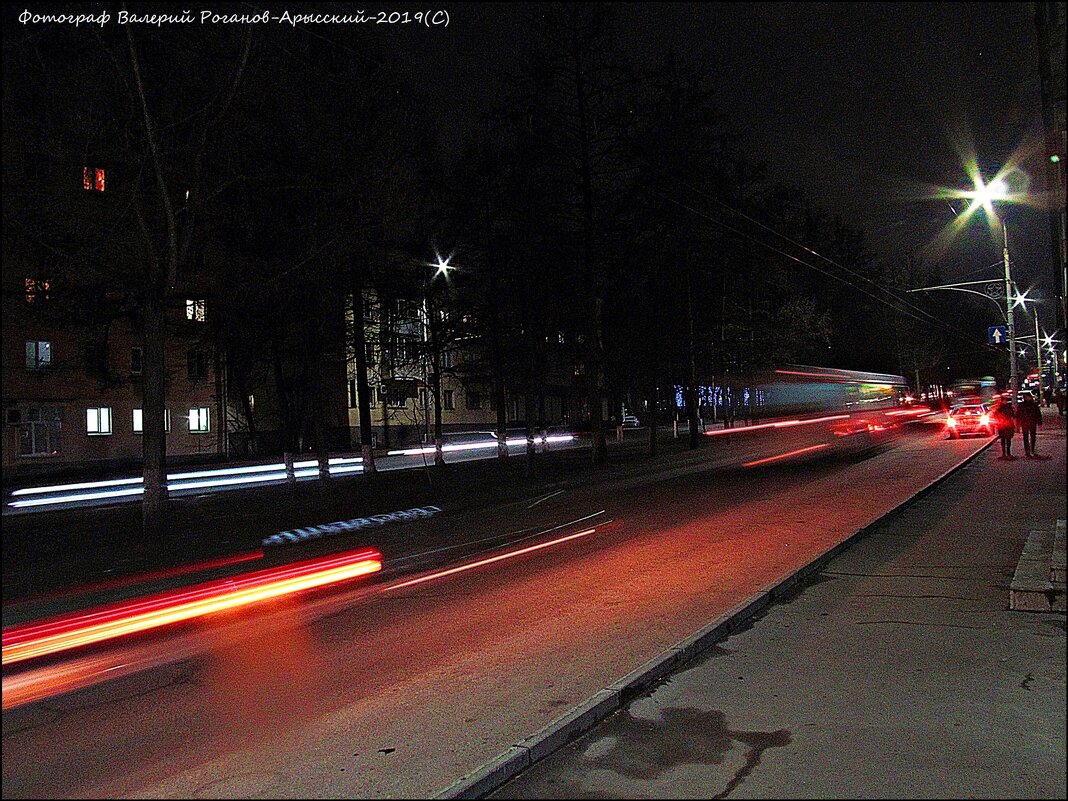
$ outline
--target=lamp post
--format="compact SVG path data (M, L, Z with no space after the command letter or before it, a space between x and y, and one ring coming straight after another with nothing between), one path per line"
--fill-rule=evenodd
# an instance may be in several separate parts
M998 220L993 202L1018 200L1020 196L1012 194L1003 177L1019 170L1010 164L1005 166L989 184L985 183L975 164L969 170L975 189L967 191L951 191L943 197L967 198L971 201L964 213L958 215L957 225L962 225L980 208L984 209L991 224ZM1017 411L1019 383L1014 312L1014 306L1022 300L1022 295L1014 298L1008 242L1007 225L1003 217L1000 221L1002 230L1002 250L1004 273L1005 316L1010 358L1010 388L1013 411ZM939 288L954 288L953 284Z
M1010 384L1011 398L1014 414L1018 408L1018 395L1019 381L1017 367L1014 314L1013 308L1015 304L1011 294L1012 283L1007 234L1007 225L1002 219L1004 276L1007 332L1009 341L1010 363ZM991 198L995 197L992 190ZM993 190L993 185L989 188Z
M1038 375L1038 396L1037 400L1040 407L1043 403L1043 385L1042 354L1041 355L1042 344L1040 338L1040 331L1037 305L1034 310L1035 324L1035 336L1036 368Z
M437 255L437 262L429 265L437 269L425 282L424 307L426 314L426 326L423 339L429 343L431 363L431 383L434 394L434 441L435 447L434 460L436 467L445 465L443 454L441 400L441 360L439 331L435 317L437 313L433 303L433 282L440 274L448 284L449 272L457 268L450 264L451 256L444 259Z

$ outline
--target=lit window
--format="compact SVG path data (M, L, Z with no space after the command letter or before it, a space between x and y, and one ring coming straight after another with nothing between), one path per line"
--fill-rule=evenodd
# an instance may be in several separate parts
M50 280L39 278L28 277L24 279L25 295L25 302L29 304L34 303L46 303L50 298Z
M110 407L95 407L86 409L87 430L87 434L92 435L108 435L112 434L111 413Z
M101 192L105 191L105 170L101 168L96 168L85 166L83 168L83 189L89 191L96 191Z
M454 396L454 390L443 390L443 408L446 410L451 410L455 409Z
M210 421L209 408L205 407L189 409L189 429L191 433L206 433L210 431Z
M143 434L143 414L141 408L135 408L132 413L133 421L133 432L136 434ZM170 432L170 414L169 410L164 410L164 432Z
M428 393L425 387L419 389L419 397L418 401L420 409L426 409L428 402Z
M187 320L198 322L204 322L206 319L206 301L203 299L186 299L186 314Z
M130 373L134 375L139 375L142 373L143 365L143 349L139 347L132 347L130 353Z
M51 364L51 343L48 341L26 341L26 368L30 370L41 370L49 368Z
M365 322L377 322L378 318L378 307L374 300L367 298L363 298L363 316Z
M455 359L454 352L451 350L447 350L442 353L442 367L446 369L454 367Z

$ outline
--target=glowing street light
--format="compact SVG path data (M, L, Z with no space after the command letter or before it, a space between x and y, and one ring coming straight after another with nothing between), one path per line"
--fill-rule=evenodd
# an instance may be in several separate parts
M964 166L973 184L973 190L948 189L939 191L935 196L947 199L955 198L970 201L965 210L956 216L951 230L958 232L979 209L983 209L992 228L1000 222L1002 230L1003 248L1005 315L1010 357L1010 383L1012 403L1015 411L1018 402L1017 397L1019 385L1014 313L1014 308L1028 301L1026 292L1014 294L1009 255L1007 229L1004 219L998 219L993 203L1000 201L1027 202L1026 191L1016 192L1011 189L1005 178L1026 180L1026 175L1013 163L1006 164L989 183L985 182L973 157ZM983 293L962 287L986 282L974 281L909 291L927 291L935 289L951 289L979 294Z
M450 263L451 256L444 259L436 253L437 262L431 265L432 266L437 268L437 270L433 277L443 276L447 277L450 270L456 269Z
M1011 275L1006 222L1002 219L1004 279L1007 331L1009 342L1010 366L1010 384L1011 396L1014 412L1018 405L1019 378L1017 368L1017 356L1014 315L1013 311L1016 305L1022 305L1026 292L1021 294L1014 302L1012 295L1013 284ZM977 169L972 176L975 189L971 194L973 201L966 214L972 213L980 205L985 211L989 220L993 221L997 219L993 204L996 200L1008 200L1010 196L1007 184L999 176L986 185Z

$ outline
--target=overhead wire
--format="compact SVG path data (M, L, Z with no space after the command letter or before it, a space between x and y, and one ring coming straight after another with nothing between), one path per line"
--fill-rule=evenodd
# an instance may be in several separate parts
M778 231L746 214L720 201L697 188L683 182L681 185L706 198L740 217L745 219L811 254L864 281L890 296L894 301L908 307L929 318L929 321L941 324L940 320L929 312L899 296L889 289L878 284L863 274L851 269ZM843 282L858 289L860 288L843 280Z
M897 312L929 325L935 324L963 341L973 342L973 338L949 326L943 321L910 304L906 305L928 315L930 319L925 319L902 308L831 272L780 249L760 239L729 225L722 220L694 208L656 190L652 190L665 200L741 237L764 247L784 257L846 285L891 308Z

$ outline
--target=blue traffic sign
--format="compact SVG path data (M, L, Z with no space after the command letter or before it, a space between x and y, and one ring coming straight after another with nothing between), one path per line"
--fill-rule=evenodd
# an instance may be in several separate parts
M993 326L988 328L988 339L990 344L997 345L1005 343L1008 339L1007 326Z

